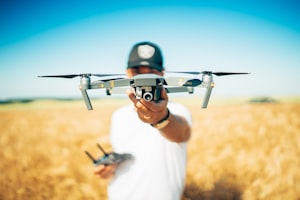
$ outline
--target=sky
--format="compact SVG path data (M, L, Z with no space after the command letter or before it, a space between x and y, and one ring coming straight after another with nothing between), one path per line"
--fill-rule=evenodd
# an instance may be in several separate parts
M295 96L300 95L300 3L296 0L254 0L250 1L226 0L212 0L132 1L96 0L74 1L5 0L0 2L0 71L2 76L0 80L0 100L13 98L80 97L81 93L78 89L79 78L69 79L55 79L37 78L38 75L73 74L82 73L124 73L130 49L135 43L143 41L150 41L159 45L163 52L165 69L171 71L209 71L250 72L250 75L214 77L215 87L212 94L223 96ZM94 95L105 94L105 91L96 90Z

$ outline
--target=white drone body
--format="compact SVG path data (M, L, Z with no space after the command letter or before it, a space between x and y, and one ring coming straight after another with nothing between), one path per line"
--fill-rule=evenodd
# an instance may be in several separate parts
M216 72L205 71L201 72L168 72L171 73L190 74L198 76L196 78L180 77L165 77L154 74L140 74L135 76L131 78L124 78L125 75L119 74L85 74L63 75L56 75L38 76L41 77L68 78L73 78L79 76L81 77L80 82L79 88L81 92L87 108L89 110L93 109L90 99L88 95L87 90L96 89L106 89L106 94L111 96L114 88L128 89L128 87L132 87L134 89L135 93L137 99L143 99L147 101L159 101L162 88L163 88L169 93L174 93L185 92L191 94L193 93L195 87L201 87L206 89L203 100L202 104L202 108L207 108L208 103L211 95L211 92L214 86L213 75L219 76L228 75L249 74L247 73L223 72ZM91 81L91 76L106 77L102 79L94 81ZM112 77L117 75L117 78L107 78L108 77ZM198 78L201 73L202 75L201 79Z

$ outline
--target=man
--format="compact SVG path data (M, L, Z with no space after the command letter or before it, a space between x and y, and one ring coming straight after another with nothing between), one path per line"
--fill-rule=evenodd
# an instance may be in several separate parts
M112 178L108 187L108 193L109 199L114 200L180 200L184 187L186 172L186 159L187 150L186 143L191 135L191 117L189 111L181 105L174 103L168 101L168 96L164 88L161 93L161 97L158 102L150 101L146 101L143 99L137 99L133 91L128 91L128 97L133 103L121 108L113 114L111 126L111 142L114 152L121 153L130 153L134 158L118 165L110 165L106 166L102 165L96 167L94 173L101 178L107 179ZM139 74L144 74L149 73L164 76L163 58L161 51L157 45L150 42L142 42L133 46L129 56L128 66L126 71L129 78Z

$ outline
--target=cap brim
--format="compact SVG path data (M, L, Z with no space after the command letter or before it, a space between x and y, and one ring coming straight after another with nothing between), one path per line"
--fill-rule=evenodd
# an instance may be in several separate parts
M127 69L130 68L135 68L141 66L146 66L157 70L161 72L164 70L164 67L159 65L153 64L154 63L150 64L151 63L147 64L139 62L135 62L137 63L131 63L131 65L129 65L128 64Z

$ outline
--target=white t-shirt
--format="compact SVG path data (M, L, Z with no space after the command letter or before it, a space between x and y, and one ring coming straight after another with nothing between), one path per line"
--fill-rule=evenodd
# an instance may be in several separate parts
M129 105L119 109L113 114L111 128L111 142L113 149L116 153L129 153L133 155L133 159L120 164L117 169L115 176L111 181L108 187L108 196L110 200L179 200L183 191L185 182L187 154L187 147L186 143L177 143L171 142L162 136L159 131L148 124L141 121L138 117L133 105ZM179 104L169 102L168 107L171 113L185 117L190 124L192 120L189 111L183 106Z

